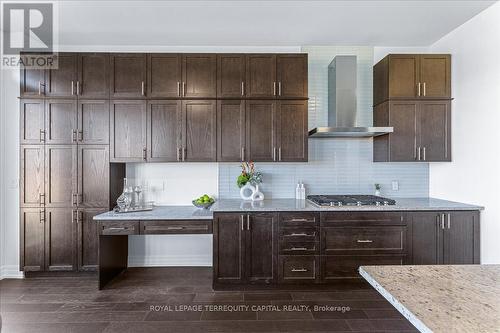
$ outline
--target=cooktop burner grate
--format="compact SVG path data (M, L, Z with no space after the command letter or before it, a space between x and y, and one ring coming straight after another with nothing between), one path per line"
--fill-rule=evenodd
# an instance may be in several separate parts
M318 206L370 206L395 205L397 201L382 197L370 195L310 195L306 198Z

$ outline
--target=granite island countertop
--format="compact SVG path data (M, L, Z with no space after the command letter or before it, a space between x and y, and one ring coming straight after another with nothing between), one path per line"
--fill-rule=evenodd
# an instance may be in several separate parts
M421 332L500 332L500 265L424 265L420 266L363 266L359 268L360 274L404 316Z

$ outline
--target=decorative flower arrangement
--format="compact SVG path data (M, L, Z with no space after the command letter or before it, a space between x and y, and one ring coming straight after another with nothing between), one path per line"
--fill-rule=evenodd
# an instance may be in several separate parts
M257 185L261 183L262 183L262 173L258 171L255 170L255 166L253 162L243 162L241 165L242 171L240 175L238 176L237 181L237 186L240 188L249 183L252 185Z

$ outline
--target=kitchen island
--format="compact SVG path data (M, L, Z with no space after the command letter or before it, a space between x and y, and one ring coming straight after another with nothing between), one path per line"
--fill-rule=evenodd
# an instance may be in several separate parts
M359 270L360 274L404 316L421 332L500 332L500 265L432 265L428 266L362 266Z

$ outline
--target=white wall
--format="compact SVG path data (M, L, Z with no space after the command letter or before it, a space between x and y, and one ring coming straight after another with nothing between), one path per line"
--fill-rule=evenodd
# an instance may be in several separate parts
M500 3L497 3L447 35L432 45L430 52L452 53L452 95L454 99L452 103L452 163L443 163L431 164L430 173L430 192L431 196L478 204L487 207L481 214L481 263L500 263L500 243L498 238L500 234L500 132L499 128L500 118Z

